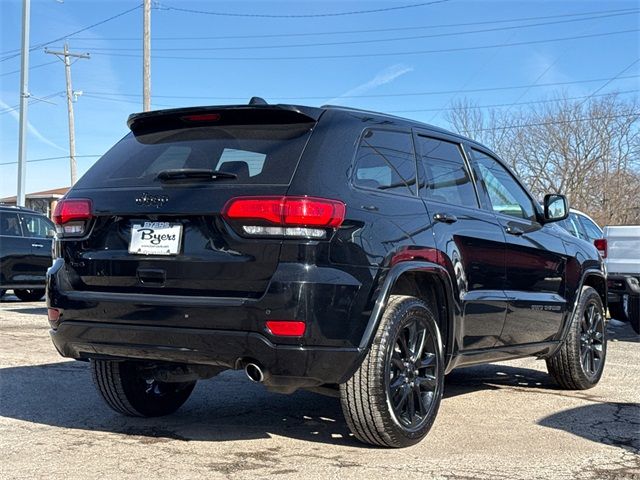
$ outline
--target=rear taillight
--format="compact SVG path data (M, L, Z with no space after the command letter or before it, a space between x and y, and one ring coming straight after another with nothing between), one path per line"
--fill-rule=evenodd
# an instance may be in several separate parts
M63 237L72 236L81 236L86 233L88 222L93 218L92 211L92 205L91 200L85 199L64 199L58 202L53 215L53 220L56 225L58 233Z
M272 196L263 197L240 197L229 200L223 209L223 217L232 223L240 225L244 234L252 236L279 236L320 239L327 237L327 230L338 228L344 220L346 211L345 203L339 201L312 197Z
M602 257L603 258L607 258L607 240L603 238L604 239L598 239L594 240L594 244L597 249Z

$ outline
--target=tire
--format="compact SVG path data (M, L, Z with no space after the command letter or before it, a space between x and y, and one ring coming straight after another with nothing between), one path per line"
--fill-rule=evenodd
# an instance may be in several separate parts
M562 345L555 355L546 360L548 372L563 389L582 390L594 387L599 381L602 375L605 363L607 345L604 309L599 295L593 287L584 286L581 292L575 313L571 320L567 337Z
M117 412L128 416L143 417L154 417L167 415L173 413L181 407L189 397L195 386L196 382L170 383L153 380L147 381L143 375L145 363L126 361L91 360L93 380L98 390L109 407Z
M45 293L45 289L14 289L14 293L20 300L25 301L36 301L41 300Z
M629 298L629 321L632 327L636 333L640 333L640 296L635 296L631 295Z
M363 362L351 378L340 386L341 404L346 421L354 436L362 442L378 446L399 448L414 445L425 437L435 420L444 388L444 357L441 337L435 316L429 306L415 297L392 295L389 300L371 347Z

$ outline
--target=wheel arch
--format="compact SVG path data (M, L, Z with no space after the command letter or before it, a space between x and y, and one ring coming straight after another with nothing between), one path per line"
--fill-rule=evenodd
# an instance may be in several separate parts
M577 288L574 302L569 313L567 314L559 341L556 348L552 349L548 354L543 357L550 358L561 348L562 344L566 341L571 323L571 320L575 314L582 294L583 286L589 286L595 289L601 299L606 313L607 303L607 284L605 275L601 270L589 269L583 272L582 276Z
M441 331L445 356L445 371L452 357L455 334L454 307L451 279L444 267L435 263L423 261L406 261L395 265L389 269L379 283L378 294L366 328L359 345L365 355L371 345L390 296L398 294L415 296L429 303L435 307L436 320Z
M580 290L581 291L583 286L589 286L595 289L598 293L606 310L607 306L607 284L606 279L603 273L595 270L590 270L585 272Z

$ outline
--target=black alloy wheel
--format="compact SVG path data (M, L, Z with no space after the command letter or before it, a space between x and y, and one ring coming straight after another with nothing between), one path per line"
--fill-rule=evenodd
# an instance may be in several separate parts
M358 440L373 445L398 448L414 445L427 435L436 418L444 388L444 350L436 315L432 306L421 299L404 295L391 295L388 301L369 351L358 369L348 381L340 385L341 405L349 428Z
M164 382L153 379L147 364L143 362L99 360L91 360L93 378L95 384L108 406L118 412L129 416L152 417L167 415L176 411L188 399L196 384L196 381L184 382Z
M607 342L604 310L601 296L593 287L583 286L575 310L570 316L567 334L559 348L546 360L547 368L550 374L563 389L582 390L594 387L599 381L603 372L606 358Z
M22 301L37 301L41 299L45 294L45 288L41 289L14 289L14 294Z
M601 364L604 360L604 347L605 325L604 319L601 310L595 302L590 302L583 313L580 326L580 360L585 373L592 378L599 372Z
M415 317L399 331L388 363L388 395L396 421L403 427L412 431L419 430L427 420L438 386L437 377L438 377L436 357L437 353L436 341L421 318Z

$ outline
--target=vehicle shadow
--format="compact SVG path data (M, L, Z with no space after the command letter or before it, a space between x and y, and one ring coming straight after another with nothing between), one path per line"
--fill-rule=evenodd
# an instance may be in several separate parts
M592 441L608 445L616 446L634 453L640 453L640 437L638 433L640 429L640 403L627 403L601 402L574 408L557 413L544 418L538 422L541 426L562 430Z
M47 316L47 307L26 307L24 308L9 308L5 311L15 312L15 313L31 315L38 315Z
M640 343L640 335L636 333L628 322L622 322L615 320L610 320L607 325L607 337L609 341L623 341L636 343Z
M515 367L503 364L486 364L468 367L464 367L453 371L446 377L444 399L481 390L498 390L513 387L522 387L554 390L560 388L546 372L530 369Z
M0 416L41 424L72 429L106 431L137 437L144 443L154 443L174 439L186 441L223 441L268 438L272 435L282 436L317 442L363 447L350 433L344 421L339 400L300 390L292 395L281 395L268 392L263 386L251 383L241 371L224 372L211 380L199 382L187 403L175 414L160 418L139 418L125 417L110 410L103 402L93 384L88 363L74 361L0 369Z
M144 443L154 443L174 439L186 441L223 441L268 438L275 435L316 442L357 447L365 447L352 436L344 420L339 399L300 390L292 395L281 395L269 392L260 385L249 382L242 372L225 372L211 380L199 382L192 396L178 412L166 417L149 419L126 417L111 411L103 402L93 385L88 364L83 362L66 361L56 363L0 369L0 416L41 424L72 429L106 431L137 437ZM447 377L444 399L483 389L499 389L512 386L523 386L539 388L556 388L548 376L539 371L494 364L466 368L455 371Z

